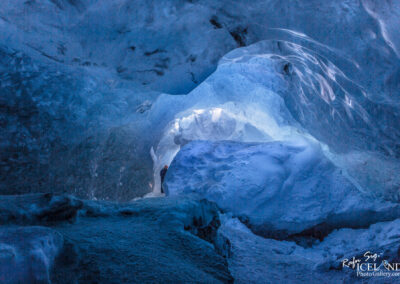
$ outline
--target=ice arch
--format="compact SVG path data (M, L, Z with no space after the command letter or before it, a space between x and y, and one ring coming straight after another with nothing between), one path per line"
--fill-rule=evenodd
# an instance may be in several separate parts
M297 143L301 143L305 140L312 140L316 142L314 138L298 128L291 125L282 125L281 116L277 116L276 110L282 113L283 101L279 96L271 94L271 105L270 112L261 109L255 104L250 104L246 106L239 106L232 102L230 102L214 107L199 109L194 108L181 113L172 121L167 126L155 151L152 147L151 153L154 164L154 185L152 195L160 195L160 180L159 173L164 165L169 165L181 148L190 141L199 140L217 141L224 140L247 142L263 142L279 140L290 140ZM289 113L283 112L287 115L286 120L292 120Z
M380 104L381 101L386 101L386 96L379 94L373 85L350 78L347 74L360 73L359 66L354 60L330 48L302 35L290 33L280 40L273 39L259 42L253 45L230 52L220 60L217 70L199 86L186 96L173 96L161 95L153 106L150 118L156 124L164 119L158 146L152 151L156 182L161 165L169 163L182 145L190 140L227 140L253 142L263 142L273 140L282 140L300 142L305 139L315 141L322 146L324 154L340 168L349 173L350 178L359 190L383 193L398 191L400 180L390 173L399 171L397 144L399 132L396 125L398 108Z

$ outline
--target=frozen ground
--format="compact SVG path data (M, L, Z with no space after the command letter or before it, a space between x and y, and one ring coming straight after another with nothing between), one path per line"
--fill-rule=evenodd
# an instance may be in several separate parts
M28 213L24 208L33 207L29 210L66 212L70 211L79 212L78 218L34 219L7 218L2 220L2 226L0 230L0 275L2 283L97 283L153 283L158 281L180 283L187 282L227 283L232 279L228 271L226 259L216 253L212 244L219 222L216 207L208 202L198 202L187 199L176 199L154 198L123 204L80 201L80 210L70 203L55 203L47 195L8 196L9 216L13 212L15 216ZM53 200L71 200L65 196L56 196Z
M238 283L382 283L382 278L358 278L353 270L341 267L342 259L362 256L367 251L379 253L381 258L393 262L399 261L398 249L400 244L399 233L399 220L376 223L365 229L337 228L322 240L312 240L307 244L296 239L278 240L258 236L229 212L221 214L215 205L206 201L196 201L191 198L151 198L129 203L119 203L95 201L82 201L66 196L35 195L8 196L6 201L10 206L8 216L18 216L32 214L36 212L74 212L78 214L59 214L57 218L27 219L3 217L0 232L0 269L2 283L85 283L89 282L106 283L143 283L170 282L231 283L233 279ZM396 278L386 280L395 283Z

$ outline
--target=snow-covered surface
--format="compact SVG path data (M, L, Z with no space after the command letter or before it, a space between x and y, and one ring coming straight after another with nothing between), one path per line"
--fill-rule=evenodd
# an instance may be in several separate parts
M173 161L167 173L165 183L167 196L185 196L190 195L216 202L220 208L243 218L255 232L265 236L284 237L319 226L322 234L334 228L347 227L364 227L379 221L392 220L400 216L400 205L393 203L381 201L359 191L324 155L318 145L307 143L292 144L283 142L251 143L224 141L213 142L205 141L194 141L183 147Z

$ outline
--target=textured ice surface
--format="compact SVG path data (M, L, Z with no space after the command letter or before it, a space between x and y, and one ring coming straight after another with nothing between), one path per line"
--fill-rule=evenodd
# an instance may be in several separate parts
M95 281L101 283L148 283L160 281L178 283L187 283L199 281L211 283L227 283L232 279L229 273L226 260L217 254L210 243L201 239L188 230L191 227L204 228L217 214L216 207L207 202L197 202L186 199L149 198L128 204L108 204L94 203L98 206L106 207L102 209L109 212L105 215L96 215L95 209L87 211L88 217L83 216L74 224L62 224L54 228L71 241L76 253L75 262L63 265L55 271L54 282L63 283Z
M269 37L272 30L281 28L290 29L300 35L305 34L322 43L337 49L373 74L363 72L363 76L372 78L381 77L384 67L392 64L386 60L398 55L399 39L396 26L398 19L399 7L395 1L385 2L367 0L325 1L321 0L303 1L255 0L250 4L246 1L214 1L210 0L194 1L135 1L121 0L110 2L105 0L99 1L88 0L70 1L65 0L49 1L41 1L5 0L2 5L1 16L2 42L35 55L49 58L54 61L72 65L97 66L111 70L123 78L129 78L144 84L149 84L166 92L170 90L179 92L192 88L215 68L218 59L227 52L238 46L247 45ZM380 82L370 82L380 86Z
M293 242L275 240L263 238L254 234L243 224L238 219L225 218L218 233L221 240L220 246L224 245L224 239L228 239L231 255L228 259L230 272L235 279L235 283L303 283L307 282L312 283L316 283L320 281L324 283L337 283L341 280L346 279L346 275L340 273L336 274L331 272L328 276L325 272L321 273L315 269L316 264L322 261L324 258L321 251L306 250Z
M226 283L232 280L228 270L226 260L215 252L212 242L220 223L216 206L204 200L200 202L184 198L158 198L144 199L130 203L117 203L94 201L80 201L79 217L75 220L58 218L51 220L36 218L36 224L47 227L29 227L36 214L33 209L29 212L20 208L37 208L42 211L49 207L60 215L68 209L68 204L47 201L42 195L21 195L16 198L5 197L9 207L10 215L20 216L22 210L25 215L35 215L31 218L1 220L0 237L0 282L5 283L84 283L88 282L107 283L148 283L160 281L179 283L192 283L200 280L209 283ZM55 196L52 200L65 200L66 196Z
M246 215L264 233L272 230L298 232L308 228L325 233L336 227L361 227L397 216L397 206L382 202L380 197L399 200L399 89L399 1L357 0L332 1L320 0L190 1L102 0L2 0L0 13L0 192L7 194L30 192L66 192L92 199L129 200L152 191L158 195L160 167L170 163L181 148L194 140L253 142L269 142L272 150L253 154L234 152L241 160L211 152L201 161L211 169L194 168L207 147L180 160L192 157L179 171L180 190L204 188L213 193L211 197L239 215ZM28 196L28 204L17 197L1 198L1 221L7 223L46 224L73 219L79 209L81 217L76 224L53 224L69 240L52 281L57 282L141 282L161 279L171 282L192 282L201 279L207 282L230 281L225 262L209 245L192 234L203 235L216 215L213 206L171 199L145 200L120 209L119 205L94 202L83 204L71 197ZM398 246L397 221L361 229L338 229L313 248L305 249L291 242L264 239L251 233L243 224L237 223L224 231L234 247L230 270L238 282L288 279L292 282L343 280L334 270L322 275L311 269L335 269L340 255L367 248L389 251L392 256ZM20 271L21 279L49 281L49 269L56 253L40 242L33 274L26 274L27 262ZM26 227L3 232L27 236L22 255L27 255L42 233ZM4 267L9 268L9 257L22 245L14 239L2 247ZM229 207L252 188L263 197L245 195L244 206ZM269 203L269 194L285 203L279 207ZM269 215L261 221L258 217L264 209ZM364 193L380 198L376 200L365 197ZM360 242L348 241L359 236ZM174 165L168 175L174 176ZM280 212L278 217L268 210ZM232 162L237 169L229 168ZM326 257L331 253L337 258Z
M28 194L26 195L18 195L2 196L0 200L0 220L1 224L15 224L34 225L59 221L73 221L77 215L78 211L83 206L83 202L71 196L55 196L52 194Z
M325 283L364 283L365 279L356 276L355 270L341 268L342 260L357 257L362 259L365 252L379 253L378 265L383 260L394 262L398 261L398 248L400 244L399 233L399 220L375 224L367 229L343 229L335 231L321 242L311 247L305 248L291 241L279 241L271 239L266 239L255 235L243 224L239 220L226 217L222 219L222 224L219 231L220 247L229 248L230 255L228 259L230 272L235 279L235 283L303 283L307 282L312 283L320 282ZM368 283L382 283L382 277L372 277L368 279ZM391 283L396 282L397 277L385 279ZM228 238L228 247L226 242Z
M318 145L308 144L291 144L283 142L255 143L247 143L224 141L215 142L203 141L194 141L183 147L173 161L167 173L165 183L167 196L183 196L190 195L216 202L220 208L241 217L256 232L262 235L280 238L313 229L323 235L335 228L348 227L365 227L380 221L392 220L400 216L400 207L395 203L383 202L362 193L325 157Z
M43 227L12 227L2 226L0 229L0 279L2 283L50 283L50 273L53 268L55 259L60 252L64 243L63 236L59 233L51 229Z
M380 104L369 96L376 93L372 86L362 87L361 83L349 78L346 74L354 67L354 63L342 58L334 51L321 46L309 39L286 31L276 35L285 36L285 40L268 40L259 42L250 46L237 49L229 53L220 60L217 70L201 84L186 96L160 96L153 106L150 115L152 119L161 121L161 116L171 122L165 127L164 135L155 151L156 161L156 173L163 164L168 164L182 145L192 140L226 140L262 142L278 140L295 141L306 139L318 141L329 158L347 174L362 191L375 192L388 198L398 199L396 193L400 181L396 178L390 178L390 182L381 182L388 179L386 169L392 172L400 169L396 150L398 138L398 107ZM381 165L382 170L371 176L377 164ZM359 156L356 160L351 156Z
M46 1L4 0L0 10L0 62L1 136L7 138L1 140L1 192L6 193L41 191L65 191L89 198L125 200L140 196L154 189L159 190L157 178L153 181L153 175L163 163L169 163L179 147L166 140L172 124L199 109L208 112L226 103L231 103L222 109L225 114L235 120L245 120L251 129L226 138L257 140L270 136L273 140L296 121L310 134L337 152L360 151L362 157L367 150L368 159L358 159L373 165L379 151L379 163L396 172L398 163L393 157L398 157L399 126L399 35L397 30L399 6L396 1L349 0L343 1L301 1L255 0L249 5L248 1L144 1L68 0ZM381 170L375 180L367 180L374 168L365 166L361 174L348 170L361 186L375 188L385 180L383 192L394 192L400 181L387 179ZM235 51L222 60L215 74L187 97L164 95L153 105L159 91L176 94L187 93L199 84L217 68L218 60L229 51L261 41L269 41ZM271 118L270 102L284 112ZM154 146L155 168L149 153Z
M0 115L2 123L1 132L1 155L2 159L1 192L11 194L30 192L66 192L89 198L113 199L124 200L143 195L150 190L149 184L152 172L152 163L149 155L151 135L144 136L143 131L148 128L142 104L154 98L155 94L138 90L132 82L117 82L105 73L58 65L45 66L16 51L0 47L1 89L1 97L2 111Z

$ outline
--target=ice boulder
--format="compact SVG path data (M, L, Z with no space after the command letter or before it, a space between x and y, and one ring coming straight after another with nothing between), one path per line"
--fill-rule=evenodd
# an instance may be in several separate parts
M56 257L60 252L64 243L63 238L61 234L49 228L41 227L2 227L0 230L0 283L50 283L50 275L52 267Z
M227 141L193 141L184 146L174 159L167 174L165 184L167 195L172 196L192 195L216 202L221 209L232 212L243 220L255 232L262 235L283 238L296 234L317 234L317 237L322 237L336 228L349 227L353 228L364 227L379 221L392 220L400 215L400 207L396 204L377 200L359 191L331 161L325 157L320 147L316 144L305 142L295 144L286 142L251 143Z

